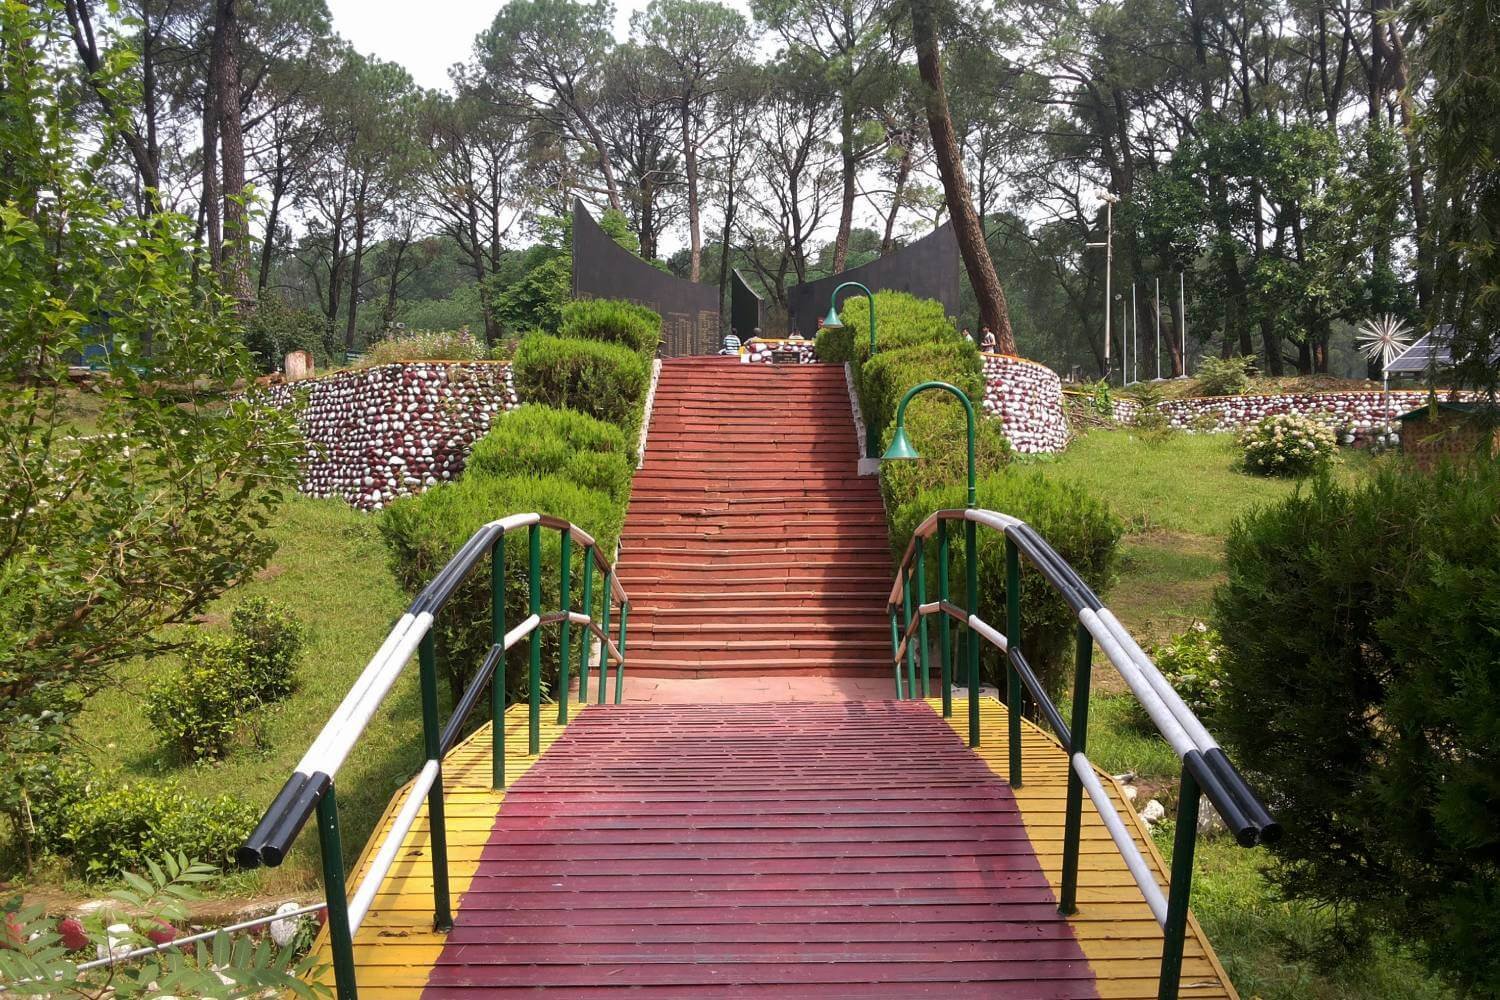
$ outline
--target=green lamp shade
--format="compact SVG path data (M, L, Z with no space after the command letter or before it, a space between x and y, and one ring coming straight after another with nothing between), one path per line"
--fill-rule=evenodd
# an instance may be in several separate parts
M883 455L883 460L912 460L921 457L911 444L905 432L904 425L898 425L896 431L890 444Z
M841 329L843 325L835 306L830 305L830 308L823 322L824 329Z

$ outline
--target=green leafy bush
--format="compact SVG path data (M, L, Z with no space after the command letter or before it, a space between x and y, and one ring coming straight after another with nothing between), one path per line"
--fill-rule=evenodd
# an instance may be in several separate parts
M404 362L441 360L452 361L485 360L488 355L487 348L464 327L454 331L400 331L371 344L364 356L363 365L370 366Z
M534 334L524 339L517 350L514 368L516 389L522 400L581 412L629 430L638 418L639 407L649 385L650 369L648 362L637 352L619 345L579 339Z
M1227 542L1228 579L1215 596L1215 623L1225 643L1224 695L1217 728L1285 826L1285 837L1271 848L1271 878L1285 896L1328 907L1343 941L1380 929L1420 947L1427 962L1477 997L1500 993L1500 926L1493 920L1500 892L1500 785L1496 782L1495 748L1500 742L1500 462L1425 474L1388 466L1354 489L1323 476L1278 504L1255 510L1235 524Z
M222 758L229 750L239 729L239 720L257 707L286 698L295 688L295 665L307 637L301 623L289 609L260 596L246 600L232 614L230 636L206 631L192 636L183 652L181 670L159 679L146 691L145 710L160 739L187 760L199 761Z
M231 628L237 643L242 668L239 685L241 692L260 702L278 701L291 694L295 686L295 666L306 641L306 628L289 608L267 598L257 596L245 600L231 613Z
M558 476L526 477L499 477L465 474L460 480L393 503L381 516L380 529L390 553L392 570L401 584L413 593L425 586L479 527L498 517L513 513L538 512L566 519L590 532L607 558L612 558L624 517L624 505L601 491L585 488ZM439 661L453 693L460 693L488 650L490 609L489 573L476 571L456 592L439 617L436 631ZM523 530L506 539L506 619L514 625L527 616L527 532ZM561 563L558 532L542 531L542 602L544 612L558 610ZM507 666L507 684L513 692L525 691L525 643L512 650ZM557 675L558 628L543 629L545 681L550 687ZM575 578L581 581L582 553L575 548L573 563ZM602 579L595 573L595 598L602 594Z
M1255 370L1255 358L1247 356L1240 356L1224 359L1208 357L1201 360L1196 378L1196 396L1218 396L1241 395L1249 389L1251 376Z
M1011 452L998 422L987 419L982 412L983 384L982 365L976 345L964 339L945 314L941 303L898 292L881 292L876 295L878 317L877 352L872 358L869 348L869 301L863 297L848 298L841 305L842 329L820 332L820 358L846 354L853 364L855 384L868 434L882 446L889 443L900 398L914 385L933 380L948 382L964 392L976 407L976 448L981 474L1007 462ZM933 391L914 399L908 410L908 429L923 458L918 463L888 463L882 470L882 484L890 510L909 500L920 486L962 480L965 474L965 417L957 401Z
M169 852L179 852L225 865L259 819L256 808L225 794L212 799L193 798L172 781L140 781L130 784L97 789L70 808L63 834L69 860L79 874L92 879L115 877L127 870L144 867L148 860Z
M182 669L158 679L148 689L144 700L146 718L152 723L159 740L190 762L219 759L226 755L233 741L244 706L240 697L242 661L240 644L232 637L208 633L193 638L183 651Z
M501 416L474 448L466 462L466 475L534 477L558 476L583 487L598 490L623 503L628 499L633 471L625 434L619 427L581 413L534 404L520 407Z
M1337 442L1334 430L1316 420L1293 413L1267 416L1241 434L1240 441L1245 469L1256 474L1295 477L1309 475L1331 464L1337 458Z
M983 377L978 353L968 343L948 341L882 351L859 366L858 382L862 412L868 428L872 428L878 440L882 439L887 428L893 424L900 400L907 390L924 381L937 380L953 384L967 395L976 407L976 417L982 419ZM961 421L961 414L955 409L955 417Z
M26 718L16 721L8 740L14 752L0 762L0 811L8 820L10 842L28 868L41 856L61 853L63 848L62 833L69 810L90 792L91 769L87 760L70 742L60 719L54 716L46 719Z
M1036 471L1011 470L988 476L978 483L978 506L1022 518L1038 531L1095 591L1103 592L1110 580L1122 524L1106 507L1075 483L1051 479ZM1023 566L1022 593L1022 647L1038 677L1054 700L1064 692L1071 677L1071 654L1077 618L1055 588L1033 569ZM978 534L980 554L980 616L1003 632L1005 624L1005 538L997 531L980 527ZM903 552L916 526L936 509L964 507L964 486L953 484L919 492L894 513L891 536L897 554ZM956 602L964 602L965 557L960 534L953 550L951 577ZM1003 676L998 652L986 652L991 679ZM929 555L929 580L936 580L935 544Z
M821 362L843 364L853 360L853 331L846 326L835 329L820 329L817 333L814 346L817 359Z
M877 353L912 347L951 342L965 344L977 355L977 348L971 341L966 341L945 312L942 304L934 300L922 299L904 292L882 291L876 293L877 315ZM869 300L862 296L853 296L843 300L840 305L840 317L851 338L851 354L859 364L870 358L869 341Z
M1221 698L1224 669L1223 646L1217 630L1202 622L1194 622L1188 629L1168 642L1156 646L1152 651L1152 658L1165 678L1204 724L1212 730ZM1138 725L1145 730L1154 731L1154 725L1138 702L1132 701Z
M619 344L649 358L654 356L661 337L661 317L649 308L623 300L572 300L563 306L559 331L561 336Z

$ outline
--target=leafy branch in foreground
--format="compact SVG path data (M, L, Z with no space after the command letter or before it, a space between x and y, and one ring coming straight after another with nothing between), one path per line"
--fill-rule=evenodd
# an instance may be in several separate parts
M298 961L296 943L277 949L269 939L233 938L221 929L213 938L181 947L168 947L134 959L122 958L132 952L170 944L176 938L176 925L188 918L187 904L200 898L196 887L216 876L216 867L169 854L159 862L149 862L146 873L126 873L126 886L109 895L116 906L82 918L51 919L40 906L7 910L0 942L0 988L15 996L99 998L162 998L188 995L224 1000L285 994L311 998L330 995L330 990L318 981L312 955ZM119 962L86 968L98 956L114 955Z

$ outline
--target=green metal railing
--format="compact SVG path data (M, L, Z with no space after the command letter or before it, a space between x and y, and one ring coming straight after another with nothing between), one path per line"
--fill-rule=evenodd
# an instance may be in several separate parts
M1189 903L1200 794L1206 794L1239 844L1247 847L1276 840L1282 830L1215 741L1136 642L1075 571L1029 525L1009 515L973 508L936 511L916 529L900 564L888 601L898 698L929 697L931 669L928 617L938 616L938 652L943 716L952 716L952 671L949 630L957 622L960 657L967 660L969 746L981 746L979 643L984 640L1005 656L1008 778L1013 788L1023 786L1022 723L1026 698L1048 724L1069 756L1059 911L1076 913L1083 796L1087 792L1165 935L1158 990L1159 1000L1174 1000L1178 996ZM1165 897L1086 756L1093 648L1098 643L1183 763L1169 892ZM1065 722L1023 654L1022 557L1062 595L1078 618L1071 722ZM1003 634L979 617L975 529L979 524L1004 533L1006 626ZM949 523L965 524L966 609L954 604L949 597ZM936 536L938 594L928 602L925 549Z
M594 644L598 649L598 703L607 700L610 663L615 665L613 698L620 703L630 601L592 536L564 520L529 512L495 520L477 531L413 602L340 704L236 856L242 867L279 866L310 816L316 815L337 997L350 1000L358 996L352 942L424 801L428 807L435 929L452 928L442 770L443 757L461 740L469 715L488 691L492 728L492 786L498 790L505 785L505 653L524 640L528 645L528 755L540 753L542 627L560 625L557 722L567 722L576 625L579 630L579 701L587 702ZM398 814L352 898L347 895L335 781L336 773L415 651L419 661L425 764L408 789ZM432 630L437 614L472 571L488 558L490 566L491 645L445 724L440 724L436 649ZM527 615L507 630L505 599L507 535L526 530L527 574ZM560 532L560 610L542 614L542 530ZM571 603L574 545L582 546L582 610ZM617 636L611 633L611 611L619 606ZM602 578L596 599L595 574ZM601 622L593 619L597 602Z

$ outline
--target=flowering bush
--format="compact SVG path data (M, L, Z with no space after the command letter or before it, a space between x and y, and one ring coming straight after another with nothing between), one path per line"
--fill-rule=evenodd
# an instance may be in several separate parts
M1154 647L1152 657L1164 677L1194 713L1208 726L1218 707L1223 675L1221 638L1217 631L1201 621L1195 621L1187 630L1168 642ZM1143 707L1137 706L1138 722L1144 730L1153 726Z
M1303 476L1314 472L1335 460L1337 444L1334 430L1311 418L1290 414L1267 416L1241 435L1240 442L1244 452L1244 462L1246 470L1263 475Z
M438 360L453 361L483 360L488 357L487 348L471 334L467 326L455 331L403 331L372 344L365 356L363 363L371 366L401 362Z

